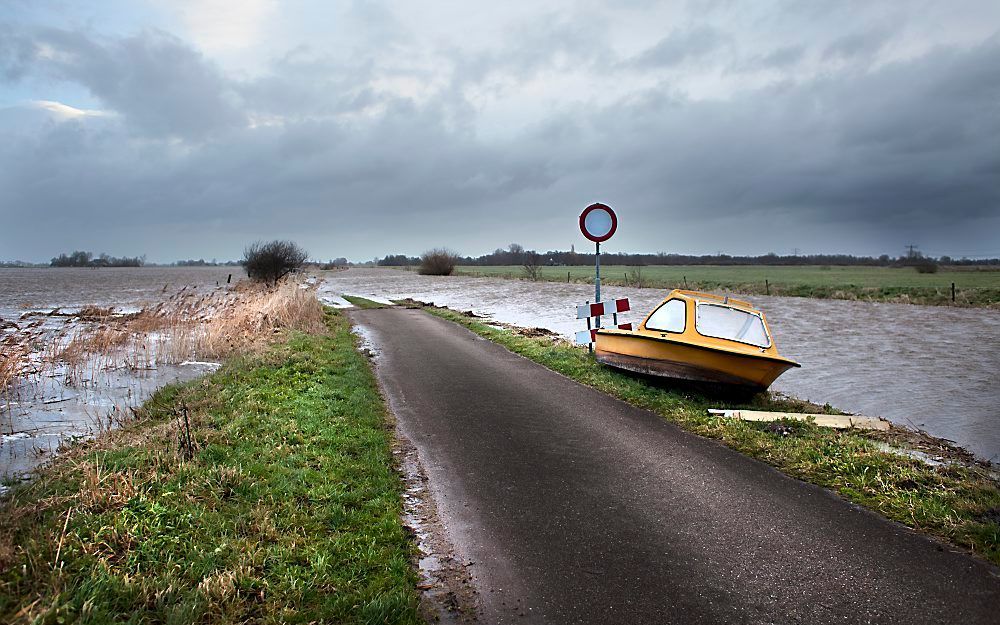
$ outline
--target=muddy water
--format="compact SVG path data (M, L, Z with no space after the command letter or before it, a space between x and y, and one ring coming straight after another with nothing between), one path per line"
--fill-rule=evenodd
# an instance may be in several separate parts
M214 368L214 363L189 362L178 365L160 365L147 371L102 370L98 373L72 380L65 366L39 367L39 372L0 394L0 477L4 480L22 477L49 458L64 444L78 438L90 437L128 418L130 408L141 404L154 390L168 383L197 377ZM29 325L40 324L38 330L50 336L67 331L67 324L80 324L75 318L30 314L34 311L49 312L57 308L65 312L89 305L110 306L119 311L137 310L144 305L157 302L183 288L206 292L225 282L231 273L234 282L245 275L241 268L146 268L64 269L0 269L0 337L25 330ZM38 353L31 356L38 362Z
M245 275L241 267L144 267L140 268L42 268L16 269L0 268L0 319L14 320L27 310L50 310L57 307L68 308L92 305L138 306L145 302L159 301L163 294L173 292L185 286L212 286L225 283L230 273L234 282Z
M772 388L794 396L924 429L934 435L950 439L987 459L1000 460L1000 311L757 296L749 298L766 313L780 351L804 365L783 375ZM408 297L489 316L505 323L550 329L568 337L585 326L574 318L574 306L593 299L593 286L463 277L428 277L400 270L355 269L327 275L320 297L343 294L396 299ZM604 297L630 297L634 311L623 318L637 323L666 293L651 289L608 287L603 290Z

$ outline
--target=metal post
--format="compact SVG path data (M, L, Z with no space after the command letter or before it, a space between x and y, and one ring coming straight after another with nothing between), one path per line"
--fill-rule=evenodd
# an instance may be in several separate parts
M600 243L596 242L595 267L596 272L595 277L595 303L601 303L601 294L600 289L601 285L600 274ZM601 328L601 318L599 315L596 319L596 327Z
M587 325L588 335L591 328L591 318L592 317L588 316L586 322L587 320ZM593 343L591 340L588 344L588 352L593 354ZM588 300L586 303L589 307L590 302ZM592 338L589 335L588 338Z

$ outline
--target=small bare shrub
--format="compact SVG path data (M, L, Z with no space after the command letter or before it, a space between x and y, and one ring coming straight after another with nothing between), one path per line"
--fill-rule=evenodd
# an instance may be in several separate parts
M639 288L643 288L642 266L637 266L627 273L626 278L627 285L633 286Z
M530 252L525 252L523 258L523 269L526 277L532 281L536 281L539 279L541 271L541 256L536 252L532 251Z
M457 263L458 259L457 255L450 251L444 248L437 248L424 253L421 257L421 263L418 270L421 275L433 275L444 276L452 274Z
M244 257L241 262L251 280L274 284L280 279L302 267L309 254L293 242L276 240L269 242L256 241L245 249Z
M926 260L915 265L916 271L922 274L930 274L937 273L939 269L939 265L931 260Z

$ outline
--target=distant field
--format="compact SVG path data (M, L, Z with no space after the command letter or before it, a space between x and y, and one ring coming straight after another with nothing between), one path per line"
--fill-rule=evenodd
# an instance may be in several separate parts
M1000 270L941 269L938 273L920 274L913 268L814 266L714 266L692 265L665 266L657 265L639 267L641 286L655 288L688 288L706 290L728 290L733 292L845 299L868 299L878 301L899 301L924 304L951 304L951 283L956 285L956 305L995 306L1000 304ZM540 279L548 281L564 281L593 282L594 267L588 266L542 267ZM525 274L521 266L498 266L494 267L460 266L455 272L462 275L523 278ZM636 284L636 267L619 266L602 266L602 281L607 284Z

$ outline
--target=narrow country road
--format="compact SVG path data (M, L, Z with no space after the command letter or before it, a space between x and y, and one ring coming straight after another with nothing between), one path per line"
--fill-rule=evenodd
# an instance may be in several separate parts
M441 516L459 553L473 563L469 568L479 593L482 623L997 623L1000 619L1000 574L997 569L841 500L825 490L796 481L720 445L686 433L654 415L577 384L446 321L415 309L352 310L353 321L367 329L379 353L377 371L401 428L418 450Z

